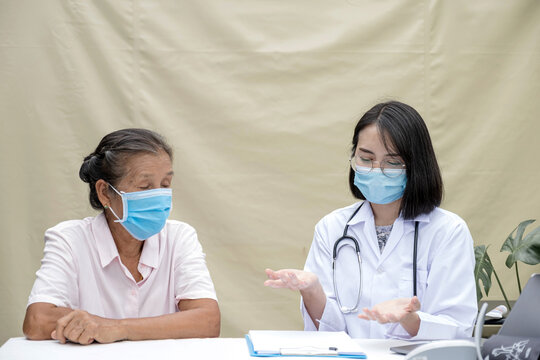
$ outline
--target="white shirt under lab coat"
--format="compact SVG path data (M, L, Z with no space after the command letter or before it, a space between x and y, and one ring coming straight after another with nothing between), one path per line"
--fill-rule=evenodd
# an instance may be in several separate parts
M345 331L353 338L449 339L470 337L477 312L477 305L474 272L475 259L472 238L465 222L458 215L436 207L431 213L421 215L411 220L397 218L381 255L375 229L374 217L370 204L366 201L354 218L349 221L348 235L358 239L362 261L361 294L358 312L344 315L337 306L332 277L332 254L335 241L342 236L345 225L360 203L336 210L326 216L316 225L313 242L304 269L317 275L328 298L319 326L320 331ZM370 308L386 300L413 296L413 250L415 221L419 221L417 264L417 295L422 306L418 312L421 322L417 336L411 337L399 323L387 324L364 320L357 317L363 307ZM336 269L338 290L342 306L354 307L358 297L359 274L357 257L353 247L341 242ZM316 329L302 301L301 307L306 331Z

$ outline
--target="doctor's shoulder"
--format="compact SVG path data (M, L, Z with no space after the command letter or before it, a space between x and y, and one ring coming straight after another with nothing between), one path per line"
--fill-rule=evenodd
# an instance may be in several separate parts
M472 239L470 232L466 223L460 216L450 211L437 207L429 215L429 222L427 226L434 234L438 234L437 238L455 239L453 240L461 239L467 241Z
M315 226L315 230L316 236L318 233L321 237L330 236L334 239L335 233L341 234L346 224L352 215L358 208L363 201L359 201L345 207L334 210L328 214L323 217Z

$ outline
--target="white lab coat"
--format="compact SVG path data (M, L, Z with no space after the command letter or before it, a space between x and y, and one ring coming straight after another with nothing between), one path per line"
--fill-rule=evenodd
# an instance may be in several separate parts
M345 331L354 338L450 339L470 337L477 312L477 305L474 272L475 259L472 238L465 222L458 216L448 211L437 208L412 220L396 219L384 250L380 253L375 229L374 218L370 204L366 202L349 223L348 235L355 237L359 243L362 261L362 288L358 312L345 315L340 311L335 298L332 276L332 252L335 241L342 236L346 222L360 203L336 210L326 216L316 225L313 242L304 269L317 274L327 297L327 301L319 326L320 331ZM386 300L413 296L413 274L412 269L415 220L419 222L417 268L417 294L422 307L418 312L421 322L417 336L411 337L399 323L387 324L364 320L357 317L363 307L369 308ZM338 289L342 305L352 307L357 303L359 275L357 259L352 246L342 246L341 242L336 269ZM301 301L301 307L304 320L305 330L317 330Z

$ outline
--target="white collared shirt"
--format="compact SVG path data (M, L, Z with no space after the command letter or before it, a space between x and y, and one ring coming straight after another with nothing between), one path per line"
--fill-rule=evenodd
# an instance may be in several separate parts
M143 279L137 283L127 268L121 263L119 254L103 213L97 216L78 220L65 221L46 231L44 256L28 301L28 305L37 302L45 302L74 309L81 309L98 316L115 319L158 316L178 311L177 303L182 299L216 298L214 287L205 262L205 256L194 229L187 224L178 221L168 220L161 232L145 240L138 267Z
M422 307L418 313L421 320L418 335L411 339L449 339L470 337L477 312L477 303L474 276L475 259L472 238L465 222L455 214L436 207L431 213L422 215L412 220L396 219L384 250L380 253L376 236L374 218L370 204L366 201L354 218L348 221L360 203L336 210L326 216L316 225L313 242L304 269L317 275L328 298L319 326L320 331L345 331L354 338L411 338L399 323L385 324L359 319L358 315L364 307L370 308L384 301L399 298L409 298L413 296L413 249L415 221L419 221L417 267L417 294ZM346 223L350 224L347 234L356 238L359 244L362 262L361 293L358 311L344 316L337 305L332 277L332 259L334 243L342 236ZM340 242L336 271L338 290L342 305L352 307L356 304L358 296L359 272L356 254L352 246L343 246ZM301 306L306 330L317 330L302 302Z

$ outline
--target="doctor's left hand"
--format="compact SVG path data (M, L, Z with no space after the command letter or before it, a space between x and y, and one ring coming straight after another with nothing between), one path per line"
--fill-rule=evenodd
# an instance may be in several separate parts
M102 343L109 343L127 338L123 333L123 329L120 325L119 320L106 319L89 313L82 310L75 310L66 315L58 320L56 324L56 328L51 335L52 339L59 340L62 344L68 340L75 343L79 343L84 345L89 344L95 341Z
M390 300L377 304L372 309L364 308L362 309L363 313L357 316L362 319L377 321L382 324L399 322L408 333L412 336L416 336L420 325L420 319L416 311L420 310L421 305L417 297L415 296L411 298L402 298Z

